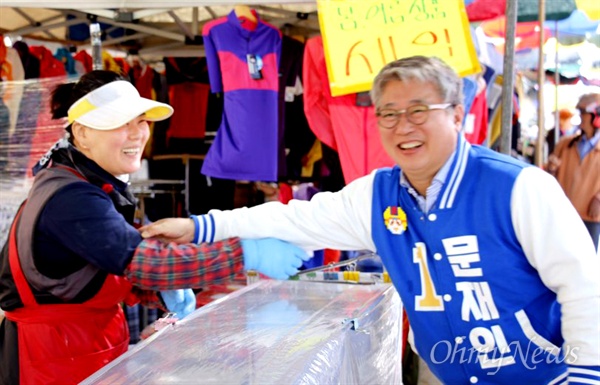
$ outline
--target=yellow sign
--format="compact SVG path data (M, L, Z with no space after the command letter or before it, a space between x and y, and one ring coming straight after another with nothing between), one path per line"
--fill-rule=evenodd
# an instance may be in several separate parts
M588 17L592 20L600 20L600 3L596 0L576 0L576 5L578 10L584 11Z
M370 90L373 79L380 69L386 64L397 59L414 55L437 56L449 64L462 76L479 72L480 68L470 33L468 19L463 0L317 0L319 19L324 45L327 67L332 95L336 96Z

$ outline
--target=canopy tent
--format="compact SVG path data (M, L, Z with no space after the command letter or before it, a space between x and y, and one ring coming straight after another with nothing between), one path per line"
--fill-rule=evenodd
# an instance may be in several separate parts
M91 19L107 25L107 36L103 41L103 46L115 46L125 51L136 50L143 58L148 55L161 56L203 56L200 34L203 23L227 14L235 4L247 4L258 10L264 20L280 28L293 32L296 27L306 36L320 31L316 10L316 0L240 0L232 2L220 0L176 0L172 1L144 0L93 0L77 3L75 10L73 1L53 0L2 0L0 10L0 33L28 36L82 46L88 45L88 39L81 42L66 39L64 34L54 33L54 29L67 28L80 24L87 25ZM517 14L519 21L539 19L539 0L519 0L517 10L505 0L465 0L469 19L475 21L503 14L510 8L510 15ZM575 0L548 1L544 14L546 20L558 20L566 18L576 9ZM504 68L513 68L514 56L512 41L506 53ZM39 11L50 10L53 14L36 18L31 17L34 8ZM4 26L11 21L22 21L20 26ZM120 30L124 31L120 36L113 33ZM589 6L586 0L580 0L578 4L584 2ZM506 81L510 89L513 83Z
M200 36L203 24L213 19L227 15L235 4L248 4L258 11L262 19L281 29L289 29L290 34L310 35L320 31L316 11L316 1L310 0L289 2L285 0L247 1L232 2L204 0L198 1L91 1L82 3L73 9L73 2L51 1L20 1L2 0L0 10L0 33L10 37L24 37L76 46L83 49L89 47L89 35L88 24L92 21L100 22L105 35L102 42L103 46L127 52L134 51L145 57L180 56L203 56L202 42Z
M592 21L586 12L580 9L576 9L568 18L561 20L548 22L544 23L545 28L549 28L554 35L570 35L583 36L590 34L598 33L600 26L600 21Z
M244 0L234 1L212 0L90 0L74 5L74 1L50 0L1 0L0 5L0 33L11 36L20 36L53 41L66 45L87 46L89 37L85 33L83 38L69 34L76 27L86 27L91 19L103 23L103 29L109 32L103 40L103 45L126 51L134 50L143 55L165 56L174 54L180 56L202 56L203 52L199 36L203 23L227 14L234 4L247 4L257 9L263 19L279 28L288 28L288 33L308 35L318 33L319 25L316 10L316 0ZM506 9L506 0L465 0L469 21L481 21L503 15ZM548 1L546 20L558 20L567 17L575 8L575 0ZM518 21L538 20L537 0L518 0ZM581 4L593 11L594 7L588 0L576 0Z

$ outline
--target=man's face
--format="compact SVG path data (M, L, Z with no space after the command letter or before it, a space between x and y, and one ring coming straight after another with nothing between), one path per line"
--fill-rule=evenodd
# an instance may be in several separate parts
M461 104L457 106L426 111L426 121L419 125L409 122L404 114L401 115L396 125L390 128L385 128L380 125L379 129L384 149L402 169L409 180L414 184L417 180L428 181L427 186L455 149L457 142L457 137L461 127L464 110ZM386 84L377 107L378 112L385 109L404 110L412 106L423 105L441 104L445 103L434 84L415 81L392 81Z

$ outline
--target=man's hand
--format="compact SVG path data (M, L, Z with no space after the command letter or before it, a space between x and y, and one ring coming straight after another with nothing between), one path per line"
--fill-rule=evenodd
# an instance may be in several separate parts
M242 239L241 243L243 251L245 270L255 270L274 279L284 280L298 273L298 269L302 266L303 261L310 259L312 255L304 250L292 244L278 239L270 238L262 239Z
M165 218L148 225L144 226L139 229L143 238L156 238L165 242L188 243L193 242L195 230L195 225L193 220L189 218Z

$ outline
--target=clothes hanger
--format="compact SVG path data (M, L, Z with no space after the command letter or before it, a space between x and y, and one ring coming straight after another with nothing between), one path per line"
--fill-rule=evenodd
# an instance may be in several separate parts
M257 19L250 7L246 5L239 4L234 6L234 11L238 19L244 17L249 21L253 23L257 23Z

